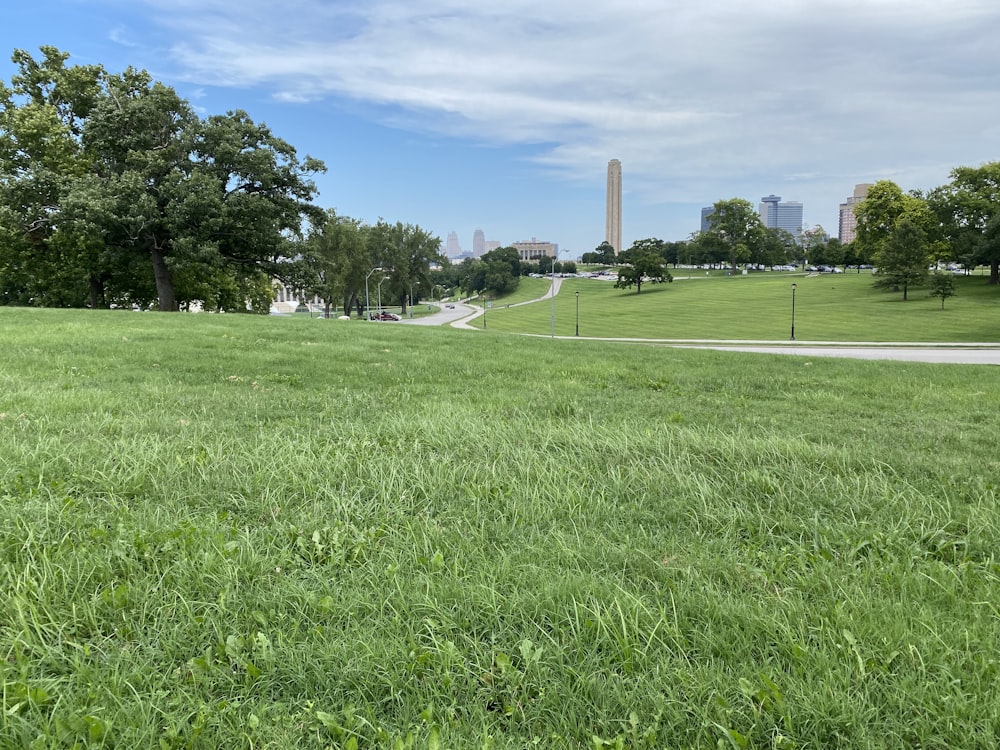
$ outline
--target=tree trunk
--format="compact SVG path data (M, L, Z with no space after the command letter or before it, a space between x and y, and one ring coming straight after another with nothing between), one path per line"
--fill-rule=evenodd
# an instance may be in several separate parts
M990 264L990 274L989 285L996 285L1000 284L1000 261L994 260Z
M104 290L104 286L101 280L95 276L91 276L89 280L90 294L90 308L95 309L107 307Z
M331 305L329 301L324 301L324 317L328 319L330 318L331 309Z
M907 301L908 299L907 295L908 289L908 284L904 283L902 288L903 294L903 301Z
M150 250L158 298L158 310L166 312L178 311L172 279L163 251L159 248L155 247Z

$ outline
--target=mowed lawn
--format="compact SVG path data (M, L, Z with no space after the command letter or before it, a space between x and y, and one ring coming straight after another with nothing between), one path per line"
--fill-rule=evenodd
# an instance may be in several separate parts
M797 341L1000 342L1000 289L988 286L986 276L955 276L956 295L946 300L943 310L939 299L930 297L927 286L909 289L909 301L902 302L902 294L873 289L871 273L817 274L754 273L744 277L704 276L704 272L677 269L675 281L669 284L644 284L641 291L614 289L614 282L575 278L565 279L555 300L507 309L503 298L488 313L487 330L551 335L554 327L556 336L575 336L578 321L580 336L676 339L739 339L788 340L791 331L792 303L791 283L795 283L795 319Z
M304 318L0 309L0 747L79 748L525 748L758 748L995 747L1000 741L1000 524L997 505L1000 369L988 367L777 357ZM679 281L657 295L672 302L687 293Z

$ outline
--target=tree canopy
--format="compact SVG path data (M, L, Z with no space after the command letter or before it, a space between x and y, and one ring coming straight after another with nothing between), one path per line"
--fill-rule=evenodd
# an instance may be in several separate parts
M198 300L208 308L268 310L271 276L280 276L289 262L289 240L301 237L304 225L323 216L312 202L316 192L310 176L326 168L317 159L298 157L294 148L240 110L201 119L173 89L153 80L148 73L130 68L113 76L98 66L66 66L68 55L46 46L39 62L20 49L12 56L20 71L0 92L0 231L6 240L0 258L4 301L34 304L146 305L154 301L165 312Z
M982 263L990 266L990 284L1000 284L1000 242L996 241L1000 224L1000 160L975 167L957 167L950 172L951 182L933 190L928 194L928 202L938 218L944 238L951 246L954 257L966 265Z
M721 200L713 204L713 210L708 219L708 229L696 238L696 244L700 245L702 250L714 258L727 261L734 270L738 264L758 261L767 235L754 205L745 199L733 198L728 200Z
M631 247L619 255L619 260L625 264L618 271L618 277L614 287L626 289L636 286L636 294L640 294L644 282L657 284L672 282L673 278L666 267L667 261L660 251L663 245L661 240L654 238L635 241Z

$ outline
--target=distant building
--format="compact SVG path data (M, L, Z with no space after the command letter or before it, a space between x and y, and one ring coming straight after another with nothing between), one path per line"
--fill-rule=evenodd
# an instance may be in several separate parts
M857 204L864 200L871 185L867 183L855 184L853 195L847 198L845 202L840 204L839 211L838 238L840 242L846 244L854 241L856 237L856 217L854 212Z
M445 253L448 258L456 258L462 256L463 253L456 231L450 231L447 236Z
M287 286L282 282L276 279L272 279L272 286L274 293L274 298L270 307L271 314L292 314L303 307L307 308L312 312L322 311L325 307L325 301L318 296L308 297Z
M714 206L708 206L701 209L700 231L704 233L708 231L710 227L710 218L714 211Z
M766 227L782 229L788 232L798 241L803 226L803 205L798 202L782 202L780 197L773 194L762 198L759 207L759 213L762 224Z
M488 253L492 251L501 247L501 243L498 241L494 241L486 240L484 247L484 252Z
M483 230L478 228L474 231L472 244L473 250L473 257L481 257L486 252L485 247L485 236Z
M622 195L622 171L621 162L617 159L613 159L608 163L607 174L606 211L606 228L605 241L614 247L616 254L621 251Z
M518 250L520 259L523 260L536 260L545 256L555 258L558 256L558 244L544 241L539 241L534 237L529 241L521 241L512 243L511 246Z

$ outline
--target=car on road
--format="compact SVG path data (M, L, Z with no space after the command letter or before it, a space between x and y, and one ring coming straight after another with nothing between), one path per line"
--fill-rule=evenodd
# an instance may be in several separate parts
M399 321L402 319L400 315L384 311L371 313L369 319L376 321Z

